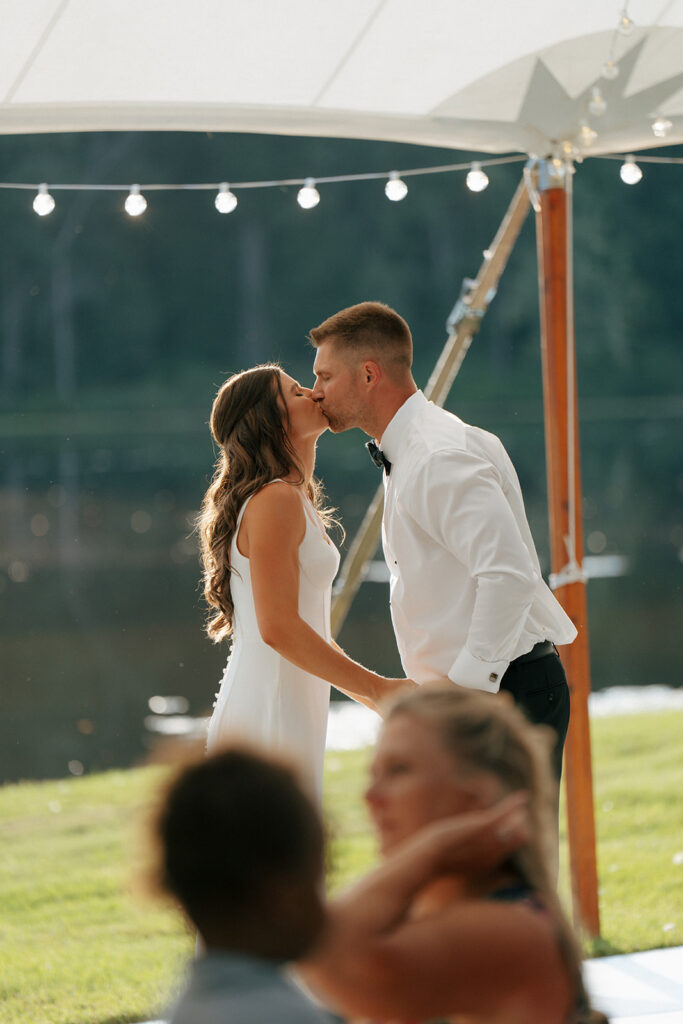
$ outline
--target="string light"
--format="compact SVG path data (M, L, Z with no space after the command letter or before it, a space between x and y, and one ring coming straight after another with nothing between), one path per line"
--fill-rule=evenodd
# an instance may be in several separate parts
M408 187L406 183L402 180L397 171L391 171L385 187L385 194L388 199L395 202L401 201L407 195Z
M135 212L131 215L138 216L146 206L146 199L140 192L161 191L211 191L216 193L215 201L220 197L220 205L234 209L237 202L236 191L246 189L283 188L303 185L304 189L311 189L314 194L309 197L316 202L320 200L315 184L325 184L370 181L383 181L387 183L387 179L400 179L403 186L407 188L404 177L449 173L471 170L473 166L471 162L466 162L423 167L401 170L338 175L303 179L284 179L236 182L232 184L199 183L173 184L148 183L143 185L88 183L52 184L51 191L108 192L128 192L127 203ZM495 157L479 163L478 167L489 167L526 162L527 156L516 154L499 157ZM42 194L47 191L47 186L36 184L0 181L0 190L27 190ZM42 200L40 204L46 207L49 201Z
M49 193L47 184L44 183L39 186L38 192L33 201L33 209L37 215L42 217L50 214L55 209L55 201L52 195Z
M480 162L473 162L470 170L466 178L466 185L469 190L475 192L480 192L486 189L489 183L489 178L482 169Z
M0 181L0 190L29 191L34 194L34 211L44 217L56 207L52 193L59 191L86 192L119 192L128 193L125 205L128 213L132 208L134 217L146 210L147 202L141 191L212 191L217 199L224 188L237 200L236 191L243 189L283 188L302 185L316 193L314 201L320 200L315 184L369 181L386 181L395 174L402 179L412 176L438 174L468 171L468 187L479 182L480 189L489 183L483 168L526 162L527 156L518 154L492 158L474 163L470 162L414 168L391 172L385 171L320 177L316 179L290 179L236 182L231 185L211 183L171 184L150 183L139 185L92 183L50 184L50 193L46 184ZM577 145L578 140L565 139L554 147L553 157L563 157L570 162L581 162L583 157ZM656 163L672 165L683 165L683 157L647 155L639 155L639 163ZM634 163L634 157L621 154L589 154L591 159L608 159ZM588 132L594 131L586 124Z
M145 211L147 207L147 201L140 191L140 185L132 185L129 193L125 201L124 206L126 213L132 217L136 217L142 215Z
M603 65L601 73L603 78L610 81L616 79L619 74L619 67L612 59L608 59Z
M628 16L625 7L620 17L617 29L619 33L625 36L631 35L635 27L634 21Z
M311 178L306 178L303 186L299 191L297 195L297 203L304 209L311 209L318 205L320 201L320 195L315 185L315 179Z
M607 104L598 86L593 86L591 94L591 98L588 104L588 108L591 114L598 116L602 116L606 112Z
M579 139L582 146L589 147L598 139L598 132L590 126L587 122L582 122L579 129Z
M651 129L656 138L664 138L669 134L673 126L672 121L660 115L651 123Z
M222 183L220 186L214 202L216 210L222 214L228 214L234 211L238 204L237 198L230 189L228 183Z
M627 155L620 169L620 176L623 182L627 184L632 185L639 183L643 177L643 173L641 169L635 161L634 155Z

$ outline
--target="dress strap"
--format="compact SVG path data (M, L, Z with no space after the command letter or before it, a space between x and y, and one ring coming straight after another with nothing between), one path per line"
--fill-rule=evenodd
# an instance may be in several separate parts
M240 508L237 518L233 537L236 544L237 535L239 531L244 513L248 504L254 496L262 491L266 487L275 482L284 482L281 478L277 478L268 482L259 490L248 496Z

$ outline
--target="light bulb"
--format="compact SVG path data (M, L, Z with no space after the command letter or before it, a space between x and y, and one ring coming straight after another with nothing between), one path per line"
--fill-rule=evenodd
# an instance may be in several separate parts
M140 185L132 185L129 194L126 199L124 205L125 211L132 217L136 217L144 213L147 207L147 201L140 191Z
M619 66L611 59L605 62L602 68L602 77L607 80L613 80L617 78L619 74Z
M598 86L593 86L591 94L591 98L588 104L588 108L591 114L598 116L602 116L605 112L607 108L607 104Z
M489 183L489 179L485 172L483 171L479 162L473 162L471 168L466 177L466 185L469 190L475 192L480 192L486 189Z
M598 137L598 133L587 123L585 122L581 124L579 131L579 140L582 146L589 147L593 144Z
M55 201L53 197L48 191L47 183L39 185L39 189L33 201L33 209L40 217L49 215L55 209Z
M667 136L673 127L672 121L660 115L651 123L651 128L654 135L658 138L663 138Z
M238 203L237 198L229 188L228 183L222 183L216 196L215 201L215 206L217 211L222 214L228 214L235 210Z
M315 179L311 178L307 178L304 185L299 191L297 195L297 201L303 209L311 209L318 205L320 201L320 195L315 185Z
M620 34L627 36L631 34L635 27L633 20L628 15L625 9L621 14L617 28Z
M385 194L388 199L395 202L404 199L408 191L408 187L396 171L392 171L385 186Z
M576 158L580 156L580 150L569 140L564 140L561 145L561 149L565 157L572 159Z
M641 168L636 164L634 155L628 155L625 160L620 169L620 176L623 182L630 185L638 184L643 176Z

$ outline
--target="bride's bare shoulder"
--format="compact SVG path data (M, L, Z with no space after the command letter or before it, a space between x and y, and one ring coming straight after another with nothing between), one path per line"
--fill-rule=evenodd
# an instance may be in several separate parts
M273 481L264 487L252 497L245 511L243 525L246 529L246 535L242 539L244 546L244 552L249 558L255 551L254 544L261 550L271 553L271 548L281 553L287 547L294 551L302 541L306 530L305 514L301 497L296 487L284 481Z
M266 485L252 497L245 512L245 517L250 521L276 520L280 525L285 521L298 523L304 519L304 511L301 496L297 487L283 480L275 480Z
M301 505L301 498L298 487L286 481L278 479L265 484L260 490L255 493L251 499L250 506L255 505L265 507L272 505L297 507Z

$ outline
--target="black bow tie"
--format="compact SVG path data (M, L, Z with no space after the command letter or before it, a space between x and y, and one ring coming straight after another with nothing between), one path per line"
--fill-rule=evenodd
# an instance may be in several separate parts
M391 471L391 463L373 440L366 442L366 447L373 461L377 467L381 469L383 468L386 474L389 475Z

